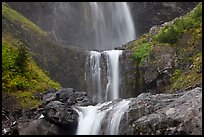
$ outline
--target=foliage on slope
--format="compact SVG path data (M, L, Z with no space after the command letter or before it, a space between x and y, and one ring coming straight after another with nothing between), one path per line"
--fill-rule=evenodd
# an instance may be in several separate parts
M47 33L40 28L29 20L20 14L15 10L11 8L4 2L2 4L2 16L8 19L9 20L17 22L22 25L25 29L31 29L31 30L41 34L43 35L47 35Z
M61 86L49 78L42 69L39 68L33 60L31 54L30 50L29 50L27 45L19 39L13 36L13 33L20 33L14 29L13 32L7 32L2 34L2 90L3 94L7 94L12 95L18 100L20 107L26 107L26 108L38 105L40 104L39 100L33 98L33 95L37 92L41 92L51 87L58 88ZM4 2L2 4L2 18L6 18L6 19L19 24L21 26L26 30L29 30L43 36L48 34L40 28L29 20L11 8Z
M42 92L47 89L53 87L58 89L60 86L58 83L54 82L46 75L44 71L37 66L33 60L30 54L30 51L21 42L10 35L3 35L2 38L2 93L4 94L6 93L13 96L18 100L20 107L27 108L39 105L40 101L34 98L33 97L34 94L38 92Z
M140 66L140 70L144 69L145 64L159 65L159 60L155 60L152 56L156 54L160 56L167 54L161 50L165 48L165 47L174 51L171 57L174 61L175 64L170 75L170 81L171 81L169 85L165 86L165 91L169 90L172 91L183 89L194 86L199 83L202 83L202 3L199 3L196 8L184 16L180 17L169 23L159 28L157 32L153 34L148 33L143 35L138 39L132 42L127 48L133 51L132 59L135 64Z
M52 32L44 32L48 35L44 35L33 28L33 29L24 26L23 21L18 21L12 20L2 14L2 33L7 35L8 34L12 34L13 37L19 40L27 47L28 47L31 52L33 59L40 68L47 71L47 72L52 79L59 82L62 87L71 87L77 90L78 91L84 91L85 84L83 80L84 78L84 67L86 57L89 53L81 49L76 46L71 46L67 43L56 38L55 34Z

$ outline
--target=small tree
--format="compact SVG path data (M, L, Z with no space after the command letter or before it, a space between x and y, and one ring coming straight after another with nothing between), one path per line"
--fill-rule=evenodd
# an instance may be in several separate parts
M21 73L24 73L26 70L28 63L29 58L29 54L28 50L25 46L21 45L20 45L18 49L18 53L19 52L15 62L17 67L18 67Z

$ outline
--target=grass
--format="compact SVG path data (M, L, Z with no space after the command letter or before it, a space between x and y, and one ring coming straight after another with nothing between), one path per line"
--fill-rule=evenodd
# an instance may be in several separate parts
M195 29L197 27L202 26L202 5L200 2L196 7L194 11L192 11L184 16L177 19L172 25L168 26L166 26L155 36L154 37L155 40L160 42L165 43L175 44L179 39L182 33L186 32L187 31L191 31L191 29Z
M3 94L8 93L13 96L17 99L21 107L26 108L28 108L36 106L40 104L39 100L33 98L33 95L38 92L42 92L49 88L55 87L53 88L59 89L60 87L59 83L57 83L53 81L47 76L43 70L39 68L33 60L30 54L26 54L24 53L29 53L30 52L25 49L26 52L22 52L22 47L24 47L21 42L9 35L3 35L2 38L2 90ZM19 55L23 56L20 54L24 54L23 58L19 58ZM20 64L18 63L16 62L21 62ZM25 64L23 65L19 65L21 64ZM24 67L23 69L21 68Z
M132 42L127 48L133 51L132 57L135 64L139 64L142 70L143 63L147 57L149 57L151 52L156 52L155 54L159 55L162 54L162 51L158 53L156 49L162 46L162 48L166 46L170 47L172 49L173 53L172 57L177 65L174 66L170 75L171 77L171 81L170 85L166 85L165 90L168 92L175 91L180 89L184 89L191 86L191 87L196 85L202 83L202 71L200 73L199 70L202 70L202 13L202 3L199 3L194 10L183 16L177 19L173 24L163 27L158 33L154 35L144 34L138 39ZM151 63L153 60L153 63L159 65L159 61L153 58L149 58L147 63ZM135 70L135 74L139 73L138 70Z
M178 89L190 87L189 86L197 85L195 84L201 81L202 81L202 73L199 73L198 71L200 67L202 70L202 52L199 52L198 54L193 57L193 62L191 66L185 71L184 71L177 69L173 74L172 79L171 90L174 91Z
M137 61L138 62L143 63L146 57L150 54L151 48L150 43L146 42L144 43L143 43L137 46L135 52L133 54L133 59Z
M17 22L21 24L21 25L24 29L28 29L28 28L33 30L33 31L45 36L47 35L47 32L44 31L32 22L20 14L15 10L10 8L4 1L2 4L2 16L9 20L13 22Z

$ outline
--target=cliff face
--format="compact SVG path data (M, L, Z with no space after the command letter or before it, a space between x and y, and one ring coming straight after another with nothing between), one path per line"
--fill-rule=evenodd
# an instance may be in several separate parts
M14 2L7 2L10 6L18 11L26 17L47 31L51 31L55 32L56 36L72 45L76 45L82 48L87 49L94 49L93 34L94 28L91 22L91 17L90 6L88 2L69 2L65 3L59 2L20 2L22 3ZM169 21L186 13L191 10L196 6L197 2L128 2L134 23L136 33L136 37L138 37L145 33L147 33L151 26L164 23L164 22Z
M192 25L188 24L195 24L191 20L186 20L187 24L181 24L178 28L184 29L184 31L180 32L177 42L173 44L166 42L159 42L154 38L161 29L173 23L174 22L166 23L160 26L155 26L150 29L149 33L142 36L136 40L128 43L124 49L122 60L123 85L124 94L121 96L128 97L135 96L143 91L162 92L169 89L173 90L187 88L197 84L200 85L200 77L202 73L201 41L201 28L202 24L195 26L185 32L185 28ZM3 33L11 33L27 45L33 53L33 57L40 66L47 71L52 78L57 81L64 87L72 87L79 91L87 89L85 82L84 83L86 68L85 70L88 53L85 51L79 48L69 46L56 37L55 33L50 32L46 35L37 33L28 29L17 22L8 20L9 19L3 17L2 25ZM78 21L79 21L81 25L85 25L86 33L91 27L87 27L88 23L88 15L86 9L89 7L87 3L28 3L17 3L13 2L8 4L22 12L26 16L46 29L50 31L54 29L61 31L57 26L63 27L71 25L68 29L63 29L63 36L72 39L72 35L81 35L85 36L86 34L74 29ZM164 16L171 13L162 11L168 8L168 11L172 11L171 18L185 13L192 8L195 3L147 3L129 3L133 16L142 17L140 15L149 13L147 20L152 18L152 24L170 19L170 16ZM193 75L189 75L187 81L181 84L179 84L185 76L184 71L189 74L195 74L196 78L190 82L189 82ZM76 12L80 16L76 20L72 20ZM137 56L137 50L139 50L139 58L139 62ZM54 24L57 19L61 24ZM162 10L158 11L155 9L160 9L160 5ZM69 16L66 10L70 11ZM156 17L162 17L161 20ZM144 58L141 64L141 58ZM182 75L181 79L177 78ZM154 15L158 12L158 16ZM43 23L44 19L47 23ZM77 36L79 41L81 38ZM182 50L186 50L185 54ZM141 8L139 10L137 6ZM80 20L84 20L81 23ZM78 8L79 11L75 10Z
M72 87L78 90L79 91L83 91L84 89L84 82L85 63L87 55L87 52L79 48L65 45L65 44L57 39L53 33L49 33L45 32L37 31L36 27L31 27L27 24L18 20L14 19L6 14L3 15L6 15L2 17L2 33L6 35L11 35L15 38L22 42L31 51L34 61L36 61L37 65L41 67L42 69L47 71L48 75L53 79L61 84L62 87Z
M125 48L123 56L123 73L124 88L125 93L131 94L131 96L135 96L145 91L146 92L158 93L163 92L172 92L180 90L180 91L195 87L202 84L202 21L202 4L199 4L194 10L182 17L174 19L173 21L164 23L165 24L153 26L148 33L145 34L138 39L134 41L128 43L123 47Z
M140 37L142 34L147 33L152 26L164 23L172 20L177 17L185 15L185 14L193 9L198 3L199 2L130 2L129 5L132 15L135 24L136 34L137 32L137 37Z
M202 87L202 50L202 4L200 3L192 12L182 17L163 24L154 26L145 34L136 40L130 42L123 46L124 51L121 59L121 63L123 76L123 89L124 97L131 101L129 105L129 109L125 112L119 127L119 134L189 134L202 134ZM2 134L75 134L77 123L77 119L78 115L74 111L72 105L84 106L97 104L89 99L85 92L75 92L82 91L86 88L84 81L85 77L84 74L88 52L78 48L69 46L57 39L54 34L45 32L35 25L21 17L14 11L12 15L2 9L2 38L7 36L8 40L13 38L17 39L30 50L32 56L39 66L45 70L54 80L59 82L64 87L71 87L73 88L61 89L57 91L52 89L48 90L44 95L38 95L44 103L40 108L32 108L26 111L19 109L12 113L8 112L8 108L3 105L5 107L2 113L3 122ZM171 94L159 94L153 95L150 93L139 94L143 91L157 93L173 93ZM6 96L6 103L10 105L10 102L15 103L13 99ZM113 105L122 99L114 100L111 105ZM44 113L44 118L40 116ZM110 122L106 119L104 122ZM27 96L23 96L25 99ZM135 96L139 97L133 98Z

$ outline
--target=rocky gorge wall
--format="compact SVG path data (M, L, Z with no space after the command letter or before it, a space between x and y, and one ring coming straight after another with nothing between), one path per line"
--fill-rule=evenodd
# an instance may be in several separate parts
M158 93L163 92L173 92L176 90L180 90L180 91L192 88L202 84L202 68L201 70L202 62L202 23L200 22L202 19L202 3L191 12L186 15L160 25L156 25L151 28L148 33L143 34L141 37L124 45L122 49L124 49L123 55L121 63L122 63L123 83L125 83L122 88L128 96L136 96L141 93L144 92ZM199 14L200 17L196 16L194 19L194 14ZM171 39L171 41L167 40Z
M202 41L200 36L201 30L201 25L197 28L193 28L193 33L189 32L183 33L177 42L176 46L172 45L163 46L159 43L154 42L154 36L164 27L172 24L174 21L160 25L156 25L151 28L148 33L145 34L139 38L122 46L123 51L123 55L121 58L121 71L122 77L121 84L122 92L120 96L126 98L136 96L145 91L155 93L172 90L179 90L192 87L196 85L200 85L203 81L200 81L202 72L201 65L202 67L201 59L202 61L201 52L201 43ZM70 46L55 37L54 33L48 33L48 37L45 37L27 29L18 23L10 21L3 17L2 25L3 33L12 33L14 29L16 31L13 35L24 42L29 47L33 54L33 56L36 61L43 69L47 71L52 78L60 83L62 87L72 87L79 91L83 91L90 90L89 86L90 86L89 80L85 82L85 72L89 75L89 68L87 68L87 57L89 56L89 52L74 46ZM152 47L151 53L146 58L143 63L136 61L132 56L137 52L136 49L140 46L133 46L138 44L143 45L144 41L150 42ZM188 69L189 79L194 76L189 73L195 74L196 77L190 85L187 82L176 89L175 83L174 77L178 77L182 71L186 71ZM46 7L46 3L32 3L34 7L42 4ZM70 3L69 7L77 7L75 3ZM104 72L106 72L105 64L101 64ZM106 83L107 79L103 78L103 83ZM183 47L187 52L183 53L182 51ZM14 5L18 5L18 3L9 3ZM21 5L29 5L28 3L24 3ZM105 84L101 85L105 88ZM62 4L60 2L58 6ZM88 80L89 76L87 76Z
M61 85L63 87L71 87L76 89L79 91L84 91L85 85L85 81L84 83L85 75L84 77L86 59L88 55L88 52L75 46L68 46L64 43L61 41L56 39L52 32L51 33L43 32L42 34L38 32L37 33L35 29L30 29L28 25L27 27L24 21L21 22L9 19L8 17L4 16L2 16L2 33L9 36L10 35L15 38L17 39L25 45L29 50L30 51L33 58L36 62L38 66L48 73L48 74L53 80L58 81Z
M187 21L190 28L184 30L177 30L179 28L173 23L179 23L179 19L160 25L153 26L148 33L135 40L128 43L122 47L123 51L123 57L121 58L124 87L120 87L124 90L124 98L130 98L126 100L131 100L128 111L125 113L119 128L119 135L132 134L136 135L141 134L202 134L202 42L202 9L201 3L198 10L194 10L193 18L188 18L183 22ZM8 115L6 111L2 111L2 134L30 134L34 135L39 134L47 135L70 134L75 134L77 123L77 115L72 107L77 106L97 105L87 95L87 93L81 91L85 89L84 78L85 66L88 53L80 48L66 46L57 40L54 35L50 33L46 36L40 34L32 30L24 24L17 21L8 20L8 18L2 17L2 29L5 36L11 34L16 38L20 39L29 48L32 53L33 57L40 66L47 71L52 78L60 82L63 87L71 87L58 90L51 89L44 93L37 95L43 102L41 106L27 110L18 110ZM169 34L177 34L175 32L180 31L179 36L175 43L161 42L155 40L160 32L165 36L170 29L172 25L176 30ZM121 100L115 100L113 104ZM141 93L145 91L151 93ZM168 94L160 94L162 92Z
M153 95L150 93L143 93L138 96L139 97L126 99L128 101L130 101L127 111L124 112L122 119L119 125L119 135L202 135L202 88L198 87L188 91L171 94L159 94ZM78 115L74 107L91 105L95 106L97 103L91 101L85 92L78 92L70 88L64 88L57 91L55 90L49 90L40 96L43 100L43 105L39 108L32 109L25 111L19 111L18 115L14 116L12 124L10 127L4 123L3 130L3 135L74 135L76 134L78 119ZM110 102L108 106L113 106L121 101L121 99L118 99ZM102 127L106 127L110 121L104 119L102 123L100 123ZM101 128L100 134L106 134L103 128ZM4 119L6 119L3 112Z
M91 22L91 17L90 6L88 2L69 2L65 3L59 2L20 2L22 3L14 2L8 2L8 6L9 5L16 10L46 31L54 32L58 38L65 41L70 45L76 45L80 47L85 49L94 50L94 44L93 40L94 30L93 24ZM150 28L154 25L161 24L165 22L170 21L177 17L181 16L185 14L194 8L198 2L128 2L132 16L135 28L136 38L138 38L143 34L148 32Z

